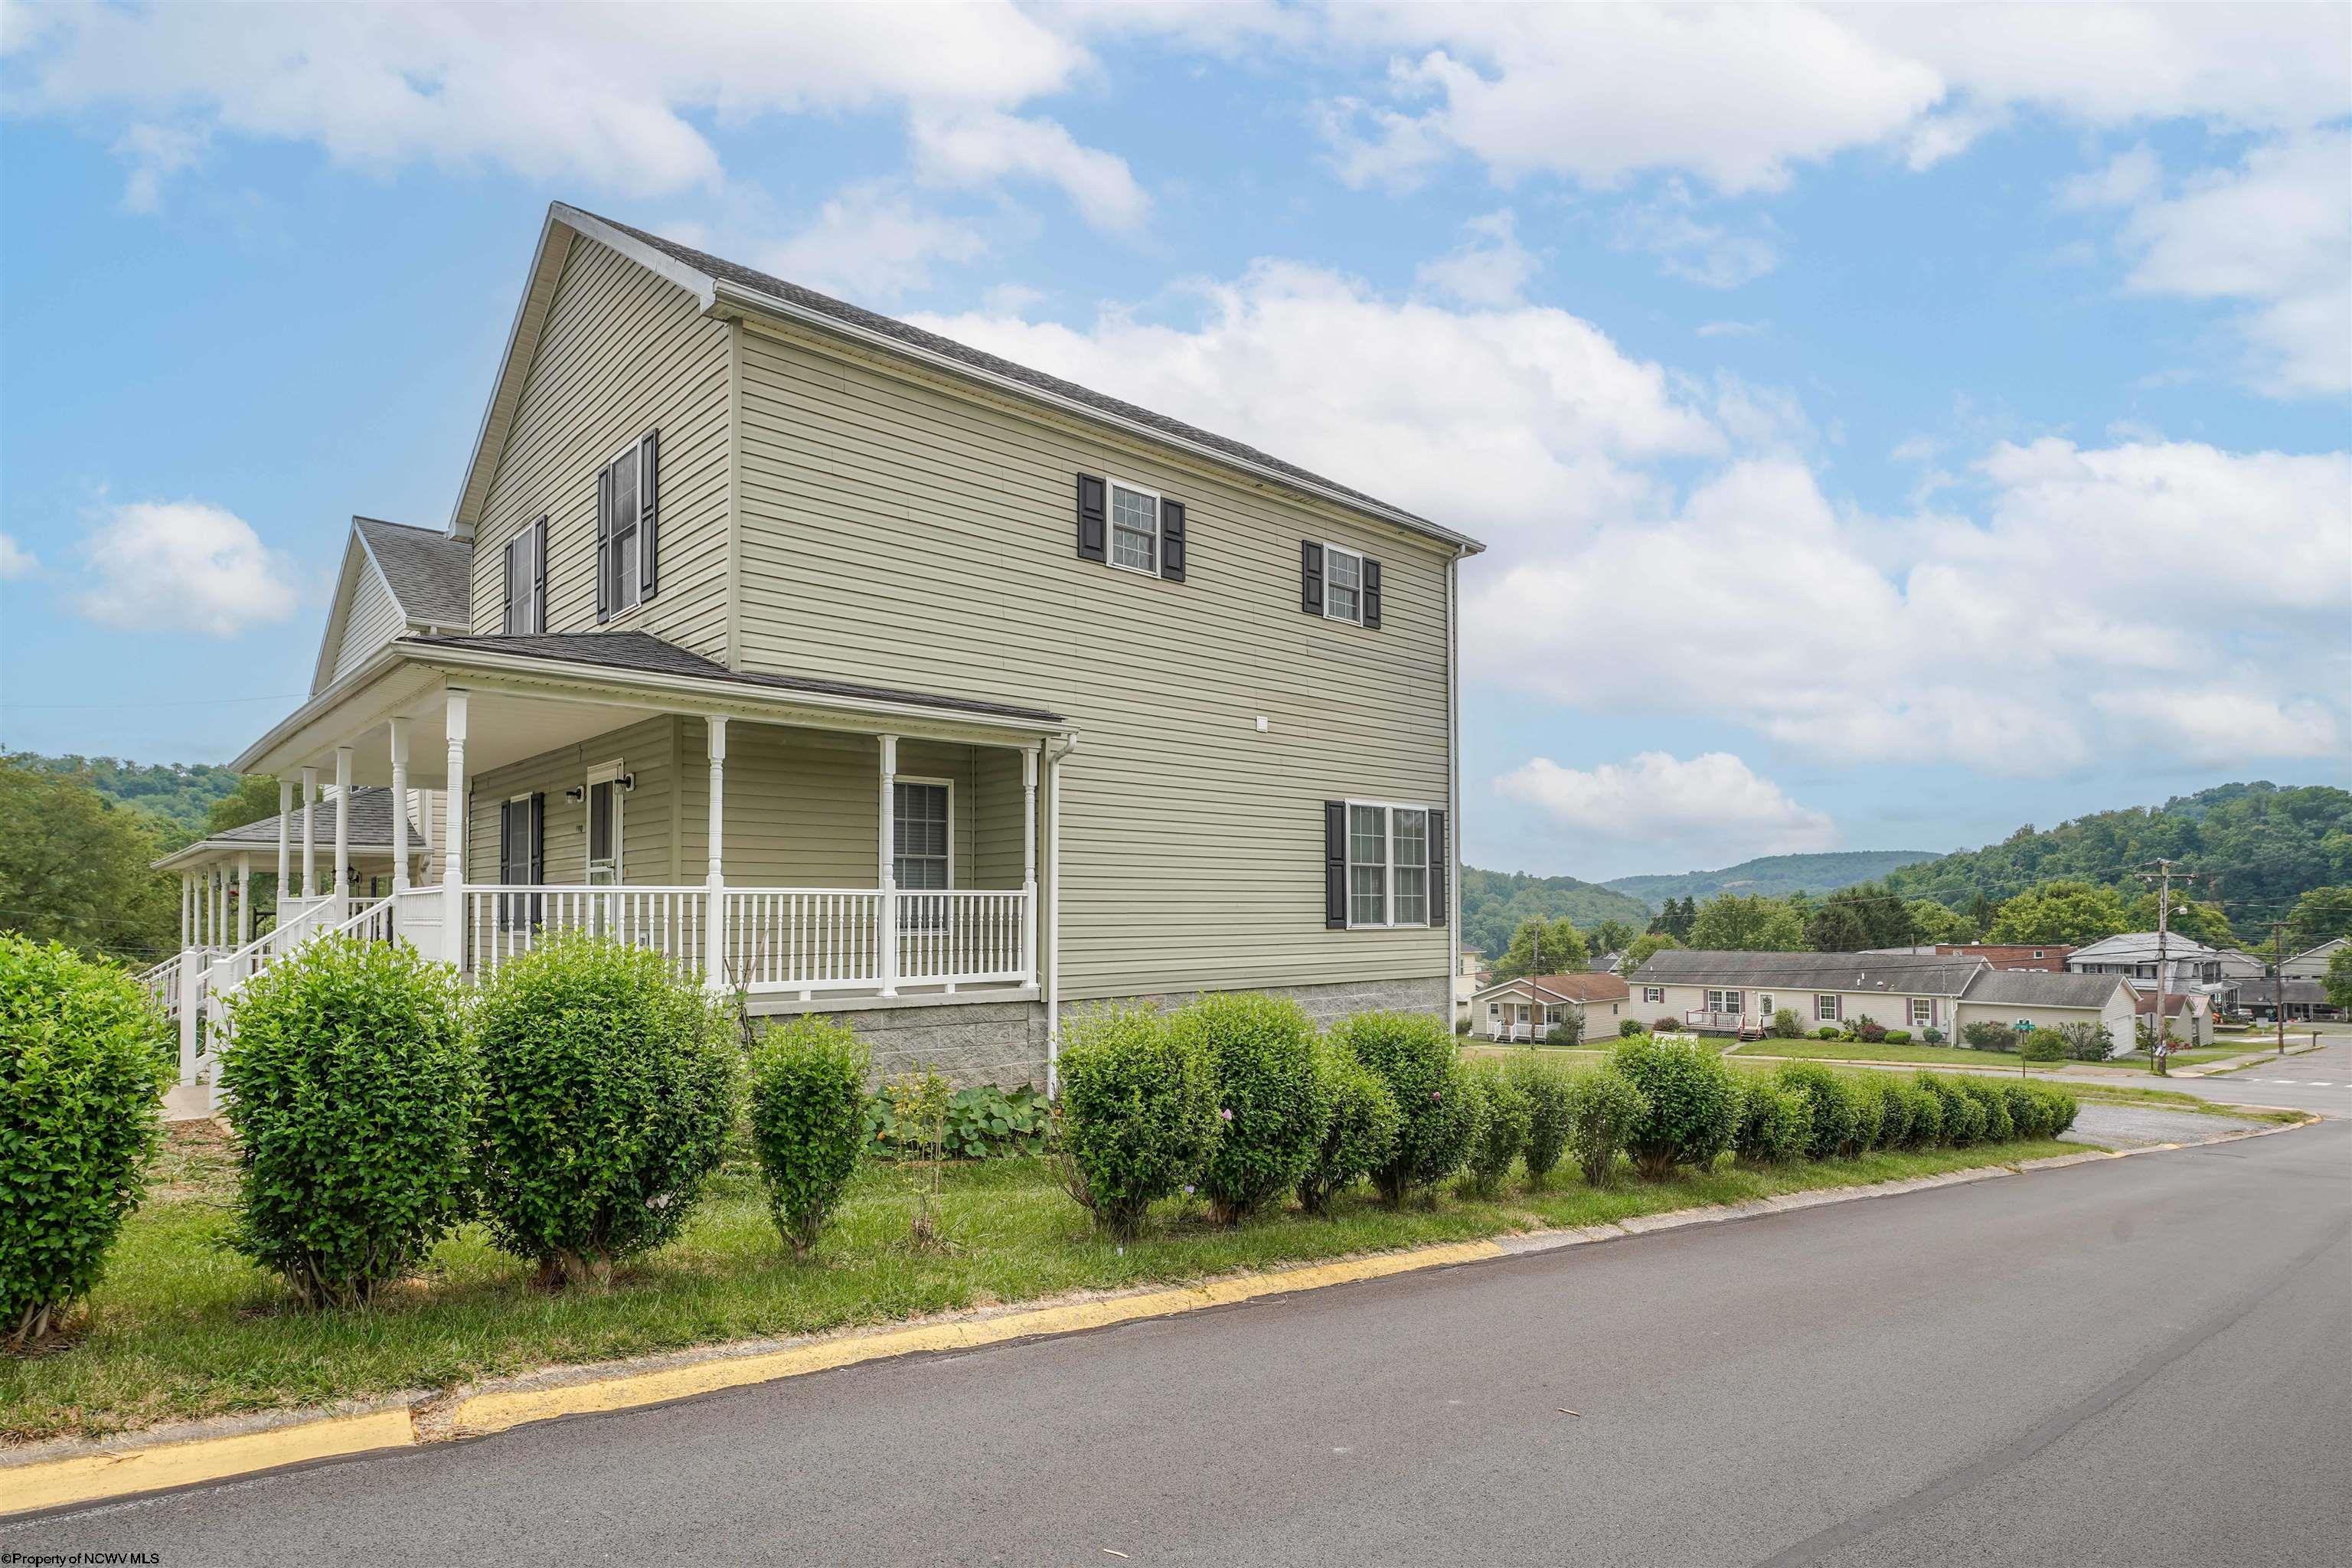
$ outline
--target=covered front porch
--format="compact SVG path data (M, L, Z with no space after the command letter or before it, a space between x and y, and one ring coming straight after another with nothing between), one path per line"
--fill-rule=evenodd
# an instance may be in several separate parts
M978 700L735 673L640 633L565 637L406 638L287 721L237 763L249 771L328 770L338 784L445 791L453 806L435 881L419 881L403 825L395 822L390 889L372 902L338 891L308 925L399 938L478 977L563 931L591 932L649 948L712 989L740 992L753 1012L791 1011L863 1002L1035 998L1052 944L1040 937L1041 889L1054 876L1050 801L1073 736L1057 715Z

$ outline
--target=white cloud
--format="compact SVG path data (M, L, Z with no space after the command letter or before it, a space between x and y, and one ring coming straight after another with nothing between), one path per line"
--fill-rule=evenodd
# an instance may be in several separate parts
M195 138L210 132L315 142L341 163L384 171L422 160L458 168L494 163L534 179L559 178L642 197L719 184L720 156L696 121L736 123L771 113L904 111L947 117L1009 109L1065 88L1091 63L1087 49L1014 5L1000 3L938 6L677 5L574 6L445 4L271 6L186 4L144 7L10 7L13 110L70 113L105 107ZM1052 177L1115 205L1116 181L1087 166L1084 149L1061 149ZM133 165L131 200L151 196L178 154L134 142L123 151Z
M39 571L39 560L32 552L25 548L12 536L0 531L0 581L11 581L31 576Z
M986 240L971 226L917 206L906 195L880 183L851 186L826 201L808 226L783 242L766 247L760 255L761 265L778 275L810 287L862 300L887 301L928 287L934 265L969 262L986 253Z
M203 130L142 122L130 125L113 145L113 153L131 166L121 203L128 211L152 213L160 207L163 185L171 176L197 163L208 149L211 136Z
M1658 863L1726 864L1760 855L1814 852L1834 847L1840 838L1828 815L1801 805L1734 754L1715 751L1682 760L1662 751L1642 752L1624 763L1606 763L1582 770L1539 756L1494 781L1499 794L1538 808L1553 826L1580 840L1645 845Z
M131 503L115 507L80 542L88 582L71 599L78 613L102 625L136 632L187 632L232 638L248 628L286 620L297 606L296 572L290 559L266 547L249 524L223 508L201 502Z
M2136 258L2126 287L2136 293L2245 302L2250 308L2238 323L2249 347L2248 374L2259 386L2283 395L2330 395L2352 389L2352 132L2337 130L2292 137L2252 148L2237 169L2196 174L2169 196L2158 194L2151 159L2147 181L2121 199L2131 207L2122 241Z
M1696 335L1704 338L1732 336L1752 336L1760 334L1768 330L1768 323L1761 321L1746 321L1732 320L1705 321L1695 329Z
M964 187L985 187L1009 176L1035 180L1060 187L1091 225L1105 230L1122 231L1139 227L1149 213L1150 202L1121 157L1078 144L1065 128L1051 120L1024 119L990 109L946 113L925 111L914 115L910 131L917 176L929 183Z
M1517 241L1515 213L1507 208L1472 219L1465 226L1468 237L1450 254L1421 265L1415 278L1421 287L1475 307L1504 307L1517 304L1541 265L1538 258Z
M2155 193L2160 183L2162 170L2153 151L2143 142L2117 154L2098 169L2067 178L2060 186L2061 204L2074 208L2130 207Z
M1735 288L1773 270L1780 259L1777 245L1764 234L1736 232L1723 224L1704 221L1694 215L1694 202L1680 182L1673 182L1654 199L1626 205L1618 212L1614 242L1619 249L1645 250L1657 258L1669 274L1706 287L1722 289Z

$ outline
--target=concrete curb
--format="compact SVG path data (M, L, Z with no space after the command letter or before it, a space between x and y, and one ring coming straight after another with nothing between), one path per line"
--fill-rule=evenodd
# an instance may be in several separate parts
M2270 1135L2312 1123L2307 1121L2232 1131L2196 1142L2047 1157L1873 1184L1843 1186L1628 1218L1614 1224L1531 1232L1216 1279L1195 1286L1162 1287L1009 1307L804 1339L707 1346L630 1363L555 1368L436 1394L410 1393L371 1405L182 1424L98 1442L68 1441L38 1445L0 1460L0 1518L235 1478L297 1465L486 1435L550 1419L635 1408L906 1355L969 1350L1024 1339L1055 1336L1335 1286L1832 1205L2011 1177L2032 1172Z

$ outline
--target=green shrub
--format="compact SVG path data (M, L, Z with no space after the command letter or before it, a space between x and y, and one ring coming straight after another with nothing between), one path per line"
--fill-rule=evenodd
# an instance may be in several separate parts
M2066 1044L2068 1056L2073 1059L2084 1061L2104 1061L2112 1054L2114 1047L2113 1033L2102 1023L2071 1022L2059 1026L2058 1032Z
M1569 1072L1558 1062L1523 1056L1511 1059L1511 1079L1528 1101L1529 1121L1523 1155L1531 1186L1543 1187L1567 1150L1572 1132Z
M1866 1073L1845 1080L1854 1110L1854 1128L1843 1152L1857 1156L1883 1145L1888 1085L1880 1074Z
M485 1089L477 1140L478 1182L492 1239L503 1251L538 1262L541 1284L604 1283L614 1261L659 1246L677 1234L698 1202L704 1180L722 1160L733 1122L740 1055L724 1006L652 950L600 939L560 935L502 964L481 984L474 1016Z
M1614 1068L1606 1067L1575 1074L1568 1087L1568 1100L1571 1128L1570 1147L1586 1181L1597 1188L1612 1184L1616 1162L1650 1112L1649 1100L1631 1080Z
M1386 1202L1397 1205L1414 1189L1428 1186L1449 1176L1466 1161L1476 1128L1477 1107L1453 1044L1429 1015L1377 1012L1353 1016L1334 1027L1331 1037L1385 1082L1400 1110L1401 1124L1392 1154L1371 1170L1372 1180Z
M1810 1102L1811 1114L1804 1154L1812 1159L1835 1159L1855 1141L1856 1110L1853 1091L1846 1079L1831 1068L1814 1063L1795 1062L1783 1064L1776 1074L1780 1087L1804 1096Z
M307 1306L353 1306L370 1301L378 1286L410 1272L467 1211L472 1115L479 1096L479 1078L454 972L406 945L329 936L310 942L252 978L228 1000L230 1028L218 1056L224 1117L236 1135L240 1156L239 1185L229 1245L283 1279Z
M1883 1035L1884 1043L1898 1045L1908 1044L1912 1038L1911 1033L1907 1028L1887 1028Z
M1216 1220L1232 1225L1294 1189L1315 1156L1326 1118L1315 1057L1316 1029L1297 1002L1257 994L1227 993L1203 996L1169 1016L1171 1034L1205 1056L1216 1082L1220 1129L1199 1180Z
M1943 1098L1930 1089L1914 1084L1899 1086L1907 1110L1905 1148L1928 1148L1939 1144L1943 1138Z
M1812 1130L1813 1102L1804 1094L1782 1087L1772 1079L1759 1077L1748 1079L1741 1084L1741 1114L1733 1146L1738 1158L1759 1163L1788 1163L1803 1157Z
M1705 1168L1731 1146L1739 1118L1740 1100L1738 1081L1717 1055L1694 1044L1637 1039L1621 1043L1612 1054L1612 1065L1642 1091L1649 1109L1628 1143L1638 1172L1653 1179L1664 1176L1677 1164Z
M866 1133L868 1051L851 1028L836 1023L806 1016L767 1029L751 1052L749 1097L751 1135L764 1181L772 1216L784 1240L801 1256L810 1252L854 1173Z
M2028 1062L2049 1062L2068 1059L2069 1053L2065 1038L2055 1029L2037 1027L2024 1036L2020 1047L2020 1054Z
M1581 1008L1570 1008L1562 1021L1549 1026L1545 1036L1545 1045L1564 1049L1581 1047L1585 1030L1585 1018Z
M1196 1037L1171 1031L1166 1017L1144 1009L1109 1008L1072 1020L1059 1061L1062 1093L1060 1150L1072 1194L1115 1236L1131 1237L1140 1229L1151 1203L1195 1182L1217 1142L1221 1124L1213 1068Z
M2017 1036L2010 1026L1993 1021L1979 1020L1966 1025L1960 1030L1961 1041L1969 1048L2002 1052L2014 1051L2017 1047Z
M0 1331L16 1349L47 1336L64 1309L96 1284L119 1229L144 1195L146 1167L161 1138L160 1102L177 1073L164 1021L128 974L112 965L83 959L64 946L0 934Z
M1879 1101L1879 1124L1873 1146L1881 1149L1900 1149L1912 1145L1912 1123L1916 1102L1910 1086L1883 1076L1874 1075L1870 1081Z
M1783 1007L1775 1010L1768 1030L1772 1037L1786 1039L1797 1038L1802 1034L1802 1022L1794 1009Z
M950 1097L941 1141L941 1153L948 1159L976 1160L1044 1153L1051 1116L1050 1104L1034 1086L1023 1084L1008 1089L991 1083L954 1090ZM887 1095L878 1091L866 1097L864 1143L869 1152L894 1158L920 1156L919 1142L929 1133L912 1127L902 1128Z
M1883 1042L1888 1037L1889 1030L1865 1014L1853 1020L1851 1028L1853 1037L1863 1042L1874 1044Z
M1958 1079L1958 1088L1982 1109L1983 1127L1979 1135L1985 1142L2003 1142L2011 1141L2015 1135L2003 1081L1970 1076Z
M1682 1027L1682 1021L1671 1016L1660 1016L1652 1022L1651 1032L1654 1034L1672 1034L1679 1032Z
M2023 1080L2003 1079L1999 1081L2013 1130L2012 1136L2024 1142L2049 1137L2051 1112L2046 1101L2032 1092L2032 1085Z
M2071 1130L2079 1110L2079 1100L2074 1092L2054 1085L2036 1083L2026 1086L2044 1102L2044 1137L2054 1138Z
M1466 1016L1456 1018L1453 1031L1457 1037L1464 1037L1472 1034L1472 1020Z
M1526 1093L1514 1082L1500 1062L1488 1059L1472 1063L1467 1076L1477 1107L1476 1122L1467 1158L1466 1190L1478 1196L1490 1197L1498 1193L1526 1145L1532 1112Z
M1621 1021L1618 1031L1620 1038L1631 1038L1644 1032L1643 1027L1638 1020L1628 1018Z
M1302 1207L1309 1214L1324 1214L1331 1198L1392 1156L1402 1120L1394 1097L1381 1079L1362 1065L1346 1047L1328 1039L1318 1044L1318 1071L1322 1080L1326 1117L1317 1152L1297 1188Z
M1816 1037L1824 1041L1834 1041L1841 1038L1843 1032L1837 1025L1823 1025L1815 1031Z
M1942 1045L1947 1037L1941 1029L1932 1026L1925 1028L1920 1032L1920 1038L1923 1043L1929 1045Z
M1984 1140L1987 1117L1983 1107L1965 1090L1960 1080L1924 1072L1916 1079L1920 1087L1936 1097L1939 1103L1940 1142L1955 1147L1965 1147Z

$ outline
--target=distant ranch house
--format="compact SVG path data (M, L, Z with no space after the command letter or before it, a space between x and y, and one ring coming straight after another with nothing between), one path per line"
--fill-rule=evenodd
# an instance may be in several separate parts
M2284 991L2284 1017L2289 1021L2307 1021L2316 1019L2341 1019L2345 1011L2329 1004L2322 983L2316 980L2265 980L2245 982L2241 987L2241 1005L2252 1018L2264 1022L2278 1022L2282 998L2280 993Z
M1642 1017L1672 1016L1691 1031L1759 1036L1781 1008L1793 1011L1809 1033L1823 1026L1850 1026L1866 1017L1889 1027L1952 1032L1960 998L1974 977L1990 970L1983 959L1914 953L1726 952L1669 949L1653 955L1631 978L1633 1005Z
M1518 978L1486 987L1472 997L1473 1029L1489 1039L1532 1042L1543 1040L1551 1028L1581 1020L1586 1034L1612 1034L1622 1018L1629 1016L1627 983L1614 974L1588 972Z
M2324 979L2329 963L2336 953L2344 950L2352 939L2338 937L2293 954L2279 965L2281 977L2289 981L2320 982Z
M2137 995L2122 976L1993 968L1977 976L1962 995L1958 1015L1958 1029L1984 1021L2023 1033L2032 1028L2056 1028L2072 1024L2096 1025L2108 1030L2111 1054L2126 1054L2133 1048Z

